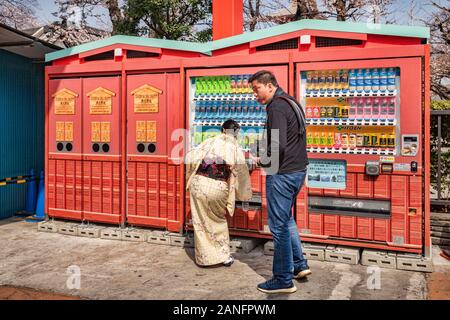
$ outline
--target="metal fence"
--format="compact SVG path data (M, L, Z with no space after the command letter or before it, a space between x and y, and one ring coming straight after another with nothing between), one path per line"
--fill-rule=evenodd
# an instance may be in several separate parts
M450 110L431 110L431 146L430 144L431 151L431 205L450 206L450 143Z

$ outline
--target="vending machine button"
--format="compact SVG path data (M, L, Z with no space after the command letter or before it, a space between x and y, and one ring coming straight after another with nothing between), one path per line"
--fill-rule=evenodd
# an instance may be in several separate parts
M145 151L145 145L143 143L139 143L137 146L137 151L141 153Z
M64 144L62 142L58 142L57 145L57 149L58 151L62 151L64 148Z
M98 143L94 143L92 146L92 150L95 152L99 152L100 148L100 145Z
M106 143L102 145L102 151L106 153L109 152L110 149L109 144Z
M412 161L411 164L411 172L417 172L418 170L418 165L416 161Z
M70 152L71 150L72 152L73 147L72 142L71 144L70 142L66 144L66 150Z
M156 150L156 145L152 143L150 145L149 143L148 150L150 153L154 153Z

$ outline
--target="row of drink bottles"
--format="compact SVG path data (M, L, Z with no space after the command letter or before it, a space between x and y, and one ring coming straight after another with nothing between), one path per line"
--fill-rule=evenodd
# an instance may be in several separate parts
M195 96L227 95L238 94L253 94L251 86L249 82L250 74L244 75L220 76L207 76L194 78L195 86Z
M256 101L250 100L246 101L197 101L195 107L195 121L224 121L231 118L237 121L253 121L258 122L265 121L266 117L266 113L263 106Z
M376 98L378 97L372 98L348 98L348 105L340 106L306 106L306 118L310 118L314 119L321 118L321 119L328 118L338 118L361 119L394 119L396 114L396 97Z
M365 133L357 134L353 133L321 132L307 132L307 147L350 148L362 148L366 147L377 148L382 147L395 148L395 135L387 133Z
M338 70L322 71L313 71L307 72L306 81L306 94L325 94L355 92L361 93L364 92L368 93L381 91L382 92L392 92L396 90L396 80L397 72L396 68L369 68L365 69Z

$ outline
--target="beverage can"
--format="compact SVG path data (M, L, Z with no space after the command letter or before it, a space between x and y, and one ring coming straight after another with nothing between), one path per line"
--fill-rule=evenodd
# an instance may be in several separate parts
M341 89L343 93L347 93L349 89L349 75L347 71L345 70L341 70L339 82L339 86Z
M341 118L349 118L349 113L350 107L347 105L343 105L345 106L341 106Z
M364 135L362 134L357 134L356 137L356 146L359 147L363 147L364 145Z
M370 135L371 141L370 143L372 147L377 147L379 145L378 142L378 135L376 134L372 134Z
M387 140L387 146L389 147L393 147L391 148L395 147L395 135L393 134L389 134Z
M379 101L381 102L380 107L380 116L378 116L382 119L386 119L387 118L388 110L388 102L387 98L383 98Z
M364 135L363 133L363 146L365 147L369 147L371 144L370 145L371 141L370 134L365 133Z
M383 132L380 136L380 138L379 143L380 147L386 147L387 145L387 135L384 133Z
M349 146L349 137L347 133L343 133L341 136L341 144L343 148L348 148Z
M356 108L357 110L357 105L355 99L351 98L348 99L350 107L349 112L349 118L353 119L356 118L356 112L357 114Z
M356 106L356 117L357 119L361 119L364 118L364 100L362 99L357 99Z
M340 118L341 116L340 110L341 111L339 106L333 106L333 118Z
M356 146L356 134L350 134L349 137L349 147L351 148L355 148Z
M342 142L341 135L340 133L334 133L334 147L336 148L340 148L342 146Z

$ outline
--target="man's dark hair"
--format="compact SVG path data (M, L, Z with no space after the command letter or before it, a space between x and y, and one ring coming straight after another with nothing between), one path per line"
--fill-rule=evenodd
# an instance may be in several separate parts
M250 83L256 80L257 81L262 84L266 85L269 83L273 83L271 84L278 88L278 83L276 79L276 78L272 72L265 70L261 70L252 75L249 79L249 81Z
M224 133L229 133L231 132L236 136L240 128L240 127L239 123L232 119L227 119L222 125L222 130L220 130Z

